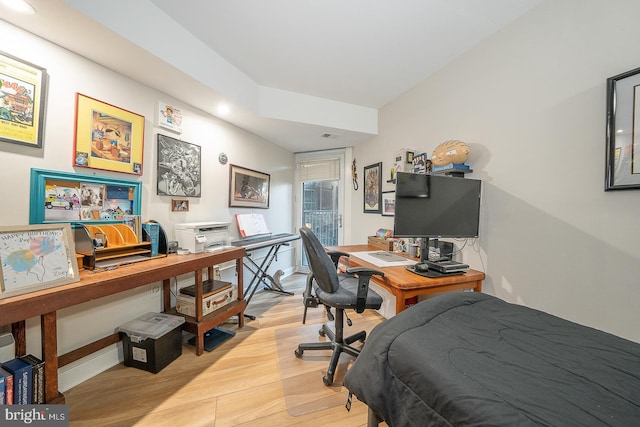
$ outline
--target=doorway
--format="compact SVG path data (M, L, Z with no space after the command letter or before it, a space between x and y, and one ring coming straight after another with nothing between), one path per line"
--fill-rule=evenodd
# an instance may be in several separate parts
M306 225L314 232L324 246L335 246L343 244L344 238L345 181L344 176L346 149L296 154L295 163L296 196L294 202L296 213L296 229ZM296 252L298 270L304 272L308 271L307 260L301 244L301 250Z

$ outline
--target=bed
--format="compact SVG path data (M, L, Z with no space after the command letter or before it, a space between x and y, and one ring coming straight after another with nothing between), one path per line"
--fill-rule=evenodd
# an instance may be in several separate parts
M640 344L636 343L523 306L509 303L486 294L471 292L443 294L415 305L374 328L367 339L363 349L344 379L346 388L369 407L369 425L376 425L381 419L391 426L520 426L537 425L560 426L640 426Z

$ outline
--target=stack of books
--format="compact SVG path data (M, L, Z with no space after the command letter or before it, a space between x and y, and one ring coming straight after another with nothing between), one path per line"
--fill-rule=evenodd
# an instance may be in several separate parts
M33 404L45 404L44 387L44 361L30 354L4 362L0 366L0 405L7 405L18 404L22 405Z
M448 164L437 166L432 166L432 172L438 172L450 170L470 170L470 166L464 163L450 163Z

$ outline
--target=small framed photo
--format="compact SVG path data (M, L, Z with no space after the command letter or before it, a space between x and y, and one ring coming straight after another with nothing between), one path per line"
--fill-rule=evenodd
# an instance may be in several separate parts
M412 159L413 173L424 174L430 172L429 168L430 162L426 153L421 153L419 154L415 154Z
M382 193L382 216L395 216L395 191L386 191Z
M381 213L382 195L381 191L382 183L382 164L381 162L364 167L364 186L363 213Z
M76 120L74 158L73 166L85 167L110 171L120 172L138 175L142 175L144 133L144 116L117 107L79 93L76 93Z
M270 175L268 174L230 164L230 171L229 207L269 208Z
M414 153L413 151L407 151L406 153L406 157L405 162L411 164L413 163Z
M182 113L179 108L172 104L161 101L158 101L158 125L163 128L170 130L179 134L182 132Z
M172 199L171 202L171 207L172 212L188 212L189 210L189 200L185 199Z
M80 280L75 250L75 243L69 223L45 224L21 226L0 227L0 299L75 282Z

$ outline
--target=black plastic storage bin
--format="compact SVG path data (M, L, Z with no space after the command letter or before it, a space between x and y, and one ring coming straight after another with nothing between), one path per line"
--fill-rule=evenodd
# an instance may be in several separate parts
M148 313L117 328L121 334L123 343L124 362L125 366L134 367L154 373L158 373L165 367L182 354L182 325L184 321L184 317L158 313Z

